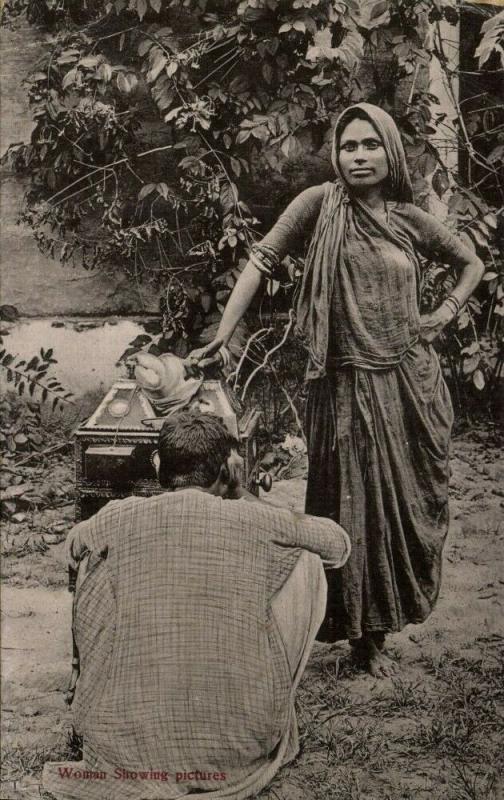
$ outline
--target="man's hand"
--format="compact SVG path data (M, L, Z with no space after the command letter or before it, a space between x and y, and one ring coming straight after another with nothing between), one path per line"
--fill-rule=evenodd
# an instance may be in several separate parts
M86 526L85 521L76 525L69 533L65 542L65 552L68 566L76 571L78 569L80 561L90 552L85 540Z
M435 340L447 324L451 322L455 315L452 309L443 303L440 307L430 314L420 316L420 337L423 342L430 343Z

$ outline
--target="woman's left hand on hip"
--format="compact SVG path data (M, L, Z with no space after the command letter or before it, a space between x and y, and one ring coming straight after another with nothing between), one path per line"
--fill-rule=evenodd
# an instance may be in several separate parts
M444 328L453 318L453 314L448 311L443 307L441 307L429 314L421 315L420 320L420 339L426 343L430 343L435 340Z

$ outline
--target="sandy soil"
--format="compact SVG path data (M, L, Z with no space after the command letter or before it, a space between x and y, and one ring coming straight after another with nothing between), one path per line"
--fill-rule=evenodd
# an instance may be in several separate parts
M445 553L444 579L438 606L425 625L409 627L391 640L390 650L399 668L398 678L379 681L355 671L349 663L347 646L317 644L298 696L302 751L295 763L281 771L271 787L260 795L266 800L441 800L484 800L501 797L504 787L497 775L503 772L502 752L504 709L504 575L502 570L504 486L504 466L494 438L486 432L454 441L451 485L452 521ZM64 700L71 665L71 597L64 587L66 578L61 544L52 545L45 553L4 559L2 596L3 726L4 769L0 793L2 800L40 796L38 780L43 761L63 755L72 721ZM300 478L276 482L270 497L276 503L302 509L305 481Z

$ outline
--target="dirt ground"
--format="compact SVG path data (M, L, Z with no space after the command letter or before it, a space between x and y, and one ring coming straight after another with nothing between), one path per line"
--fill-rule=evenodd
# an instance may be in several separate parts
M504 746L504 600L503 545L504 467L495 435L485 430L455 439L453 447L451 493L452 522L445 551L444 580L437 608L425 624L409 627L391 639L389 651L398 664L397 678L377 680L356 671L349 660L347 644L316 645L297 697L302 750L295 762L282 770L271 786L260 794L261 800L496 800L504 796ZM3 766L0 800L40 797L39 780L44 761L66 759L72 751L70 713L63 699L71 667L71 597L67 591L62 540L71 524L72 506L63 492L60 508L30 514L24 525L6 524L3 533L10 544L2 564ZM275 483L270 497L275 502L302 510L305 482L301 477ZM71 482L70 455L46 466L64 482ZM48 478L27 468L25 478L37 484ZM28 531L33 539L17 549L14 543ZM43 544L32 546L37 533Z

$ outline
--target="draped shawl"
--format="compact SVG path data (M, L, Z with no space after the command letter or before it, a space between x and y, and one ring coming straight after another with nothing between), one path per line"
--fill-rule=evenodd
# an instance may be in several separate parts
M359 103L346 109L337 120L333 138L332 161L337 177L335 183L328 183L315 230L309 248L297 305L297 332L304 341L309 351L308 378L321 377L326 371L330 332L329 316L336 275L339 292L343 292L344 324L356 330L356 337L349 336L349 345L340 360L342 364L352 364L366 368L385 368L400 362L404 354L415 339L415 331L411 330L404 341L398 341L397 331L409 314L406 283L403 294L404 303L396 301L401 294L390 299L389 320L385 331L380 323L379 305L388 298L379 297L375 307L368 303L367 315L359 305L362 298L352 293L351 287L359 284L359 278L369 274L374 268L371 250L360 247L360 257L348 257L351 242L380 240L390 246L391 262L398 249L410 260L415 272L418 272L418 262L410 238L403 232L381 219L357 197L349 193L339 168L338 155L339 141L343 130L354 117L356 111L364 114L376 130L386 151L388 163L387 196L398 202L411 202L412 189L401 139L394 121L382 108L366 103ZM394 325L393 314L397 314L398 325ZM373 342L372 353L366 343Z

